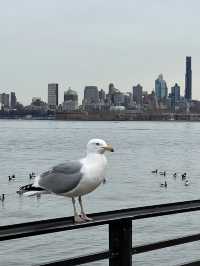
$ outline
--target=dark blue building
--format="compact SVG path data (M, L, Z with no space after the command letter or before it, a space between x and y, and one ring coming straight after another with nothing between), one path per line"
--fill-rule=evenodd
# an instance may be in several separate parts
M187 101L191 101L192 99L192 75L191 62L191 58L192 57L188 56L186 58L186 67L185 82L185 98Z

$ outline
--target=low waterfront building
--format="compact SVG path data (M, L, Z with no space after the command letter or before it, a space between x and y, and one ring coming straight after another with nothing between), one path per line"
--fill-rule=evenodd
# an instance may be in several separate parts
M123 106L117 105L119 106L112 106L110 107L110 111L118 112L123 111L125 111L126 110L124 106Z
M125 104L125 94L120 92L121 91L118 91L114 93L113 96L113 105L116 106L124 106Z
M196 100L192 100L190 109L191 113L200 113L200 101Z
M78 106L77 102L70 100L66 100L68 101L64 101L62 105L62 110L65 112L69 112L78 110Z
M146 92L143 92L143 105L144 111L149 112L155 111L157 108L157 100L155 96L155 92L153 90L150 94Z
M125 108L130 110L135 108L135 105L133 101L132 93L128 92L124 94L124 99L125 103L124 104Z
M26 107L25 109L27 110L25 111L38 112L42 114L46 113L48 110L48 104L43 101L42 101L40 97L33 97L32 100L31 104L27 106Z

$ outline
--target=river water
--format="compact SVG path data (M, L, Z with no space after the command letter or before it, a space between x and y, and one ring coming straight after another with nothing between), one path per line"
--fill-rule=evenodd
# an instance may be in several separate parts
M200 199L200 123L192 122L88 122L49 121L0 120L0 193L6 193L5 200L0 206L0 225L11 224L58 217L73 215L71 200L66 198L53 195L43 195L39 200L34 197L19 197L16 193L18 187L30 182L28 175L31 171L39 173L58 163L62 163L66 160L79 158L85 155L85 147L88 140L95 137L102 138L113 145L115 152L108 154L108 165L106 175L107 180L106 184L101 186L94 192L84 197L84 205L88 212L97 212L132 207L196 199ZM0 251L0 266L15 265L30 265L103 250L108 248L108 226L102 226L97 229L86 229L59 233L1 242ZM142 244L199 232L200 225L199 212L182 214L140 220L133 223L133 245ZM133 257L134 265L139 266L164 266L175 265L195 259L200 259L199 242L142 254ZM168 184L167 188L160 187L160 183L164 180L163 176L150 173L157 168L168 173L165 179ZM180 175L186 171L190 182L190 186L185 186ZM107 261L93 263L87 265L108 265ZM8 175L16 174L16 179L10 182L8 180ZM175 180L171 174L178 172L178 176Z

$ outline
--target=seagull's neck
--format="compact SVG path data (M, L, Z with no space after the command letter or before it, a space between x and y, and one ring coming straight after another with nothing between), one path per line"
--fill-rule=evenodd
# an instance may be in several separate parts
M92 153L87 153L87 156L80 161L83 163L83 170L82 168L83 173L87 173L89 179L94 180L98 179L100 183L102 182L104 175L104 171L107 164L107 160L104 154Z
M94 158L99 159L105 158L105 155L103 154L90 152L88 153L87 154L85 158L89 160L92 159L96 159Z
M91 162L93 164L96 162L100 162L98 163L102 162L102 164L105 164L106 166L107 161L106 156L103 154L98 153L94 153L90 152L91 153L87 153L86 158L85 156L84 161L87 161L89 163Z

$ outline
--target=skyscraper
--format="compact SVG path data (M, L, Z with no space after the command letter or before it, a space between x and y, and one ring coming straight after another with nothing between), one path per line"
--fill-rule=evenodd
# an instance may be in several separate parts
M171 86L171 97L174 98L175 103L176 102L180 101L180 87L176 82L175 84L172 88Z
M121 97L121 93L119 89L118 91L117 87L116 89L113 83L110 83L109 86L108 98L107 99L110 105L121 105L119 103L121 101L119 98ZM118 104L115 103L118 102L118 103Z
M58 105L58 84L56 83L50 83L52 84L48 84L48 102L49 108L55 110Z
M143 89L141 85L139 83L137 86L133 86L133 101L136 102L137 105L142 105L142 101Z
M10 106L11 108L15 108L17 103L17 101L16 97L15 92L11 92L10 95Z
M64 101L69 101L67 100L76 101L78 104L78 96L77 92L73 90L70 88L68 90L64 92Z
M175 112L176 108L176 106L180 100L180 87L176 82L175 84L172 88L171 86L171 107L173 112Z
M0 103L3 105L1 106L8 107L9 107L9 97L10 95L5 93L1 93L3 94L0 94Z
M64 92L64 96L63 109L65 111L74 111L78 109L78 95L75 91L70 88L68 90Z
M96 86L86 86L84 90L84 95L83 104L84 110L89 111L95 111L99 110L100 106L99 94L98 87Z
M163 78L163 76L161 73L155 81L155 93L156 97L158 100L162 100L166 99L168 94L168 90L166 82Z
M99 98L100 102L104 103L106 99L106 94L104 90L102 88L99 92Z
M97 86L86 86L84 90L84 102L87 104L98 104L99 102L99 94Z
M185 98L187 101L191 101L192 99L192 75L191 62L191 58L192 57L188 56L186 58L186 67L185 82Z

